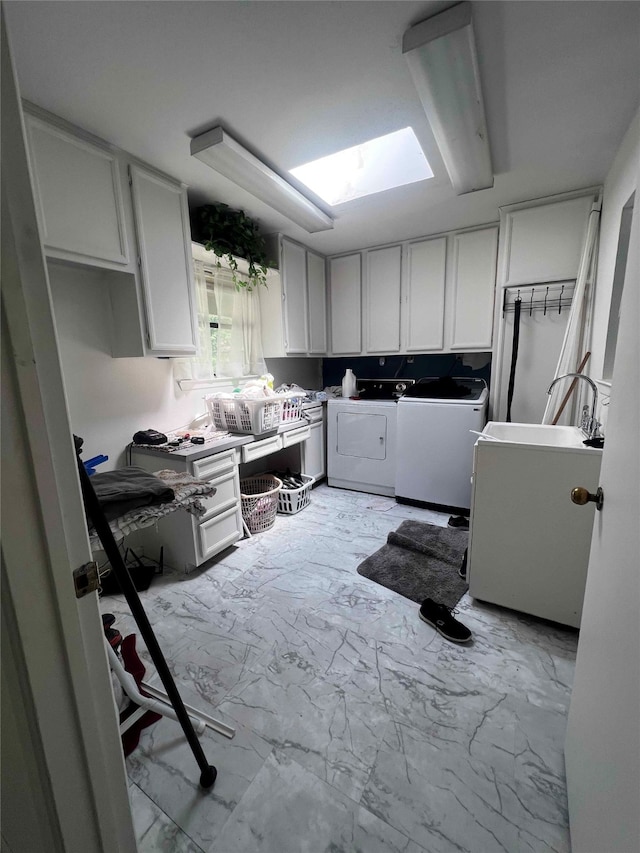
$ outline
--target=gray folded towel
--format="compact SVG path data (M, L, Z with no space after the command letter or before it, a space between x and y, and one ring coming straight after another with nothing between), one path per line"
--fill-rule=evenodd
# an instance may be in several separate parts
M468 542L468 531L464 529L444 527L438 527L417 521L405 520L397 530L389 533L387 539L388 544L392 544L425 554L442 561L460 565Z
M158 505L174 501L174 491L154 475L134 466L123 468L93 475L90 480L107 520L112 520L140 507Z

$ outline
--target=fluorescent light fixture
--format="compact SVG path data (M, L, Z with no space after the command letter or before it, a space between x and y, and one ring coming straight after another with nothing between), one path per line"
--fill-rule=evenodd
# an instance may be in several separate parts
M333 228L333 219L302 194L291 184L259 160L219 126L192 139L190 153L218 172L311 233Z
M470 2L463 2L410 28L403 35L403 52L450 178L457 194L493 187L494 181L472 23Z
M293 175L327 203L337 205L360 197L431 178L433 174L412 128L408 127L363 143L290 170Z

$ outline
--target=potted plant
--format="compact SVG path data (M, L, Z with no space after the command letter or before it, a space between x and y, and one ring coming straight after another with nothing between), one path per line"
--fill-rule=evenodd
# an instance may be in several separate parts
M250 290L257 286L267 284L268 260L265 239L259 231L257 223L251 219L241 210L235 210L223 203L218 202L201 206L196 212L196 229L199 241L203 242L206 249L215 253L218 267L222 266L220 259L225 257L231 270L236 288L246 287ZM248 263L248 278L240 278L237 274L238 267L236 257L244 258Z

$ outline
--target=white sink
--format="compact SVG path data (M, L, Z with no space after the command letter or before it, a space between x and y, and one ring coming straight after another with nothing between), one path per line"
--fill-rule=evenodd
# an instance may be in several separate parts
M595 493L598 487L602 450L584 446L584 434L578 427L496 422L489 422L475 444L473 486L468 557L469 592L472 597L577 628L580 621L595 511L594 503L579 507L571 501L571 490L580 485Z
M580 428L572 426L549 425L521 423L493 422L489 421L486 425L481 436L494 440L531 446L538 446L592 450L584 445L585 436Z

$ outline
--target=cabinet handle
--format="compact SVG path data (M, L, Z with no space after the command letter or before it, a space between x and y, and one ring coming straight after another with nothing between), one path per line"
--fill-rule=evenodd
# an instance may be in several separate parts
M601 487L598 488L595 494L591 493L585 488L580 486L572 489L571 492L571 499L573 503L583 507L585 505L589 502L594 502L598 511L602 510L604 499L604 494Z

